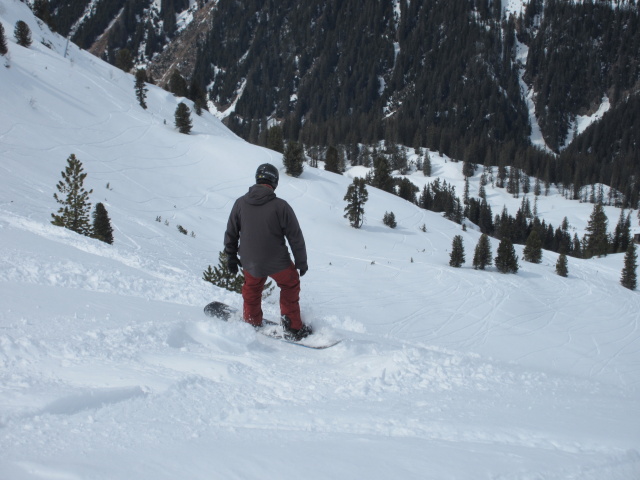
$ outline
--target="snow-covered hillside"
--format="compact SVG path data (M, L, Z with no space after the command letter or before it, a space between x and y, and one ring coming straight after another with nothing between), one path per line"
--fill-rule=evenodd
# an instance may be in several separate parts
M302 282L302 314L322 336L344 339L339 345L319 352L263 338L241 322L222 323L203 316L202 307L214 298L239 307L242 299L201 280L203 269L216 264L231 203L251 185L256 166L268 161L283 169L279 155L236 138L212 115L195 116L192 135L180 135L173 126L176 97L150 86L145 111L136 103L133 78L69 44L41 28L23 2L2 0L0 15L10 49L0 68L0 479L327 479L640 479L640 294L619 286L622 254L589 261L570 259L568 279L553 273L557 254L545 252L541 265L522 262L517 276L472 270L470 260L480 235L397 198L370 188L364 228L355 231L343 217L344 195L352 179L307 167L299 180L282 175L277 193L295 208L307 241L310 269ZM104 202L115 228L113 247L51 225L56 185L71 153L83 162L93 203ZM557 227L566 215L578 233L584 229L592 207L553 195L539 199L539 213ZM461 164L433 155L434 174L462 189ZM453 236L462 234L468 261L461 270L447 266ZM28 49L18 46L10 33L20 18L30 25L35 43ZM490 187L487 192L496 212L505 204L513 214L521 201ZM394 211L399 227L393 230L381 223L385 211ZM264 312L277 316L277 300L271 296ZM611 227L619 214L607 209Z

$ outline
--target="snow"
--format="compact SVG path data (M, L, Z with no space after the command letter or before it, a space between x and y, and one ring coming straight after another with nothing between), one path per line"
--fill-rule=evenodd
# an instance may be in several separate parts
M8 33L21 18L33 29L34 45L23 49L7 34L10 53L0 69L0 336L0 479L51 479L371 478L436 479L637 479L640 475L640 335L638 330L639 294L619 286L623 255L587 260L569 259L569 278L554 275L557 254L546 251L539 266L521 261L517 276L472 270L470 263L479 234L370 187L364 227L355 231L343 217L344 195L357 168L343 176L308 167L298 180L285 176L280 154L246 143L227 130L214 115L193 116L192 135L180 135L172 125L178 98L150 85L146 111L140 108L134 96L134 79L71 45L64 59L65 40L42 30L23 2L8 0L0 3L0 20ZM329 350L308 350L263 337L241 322L222 323L203 316L202 307L214 299L240 307L241 297L200 280L208 264L216 265L230 206L251 185L255 167L269 160L283 172L277 193L295 208L307 241L310 269L302 280L302 315L320 334L344 339ZM71 152L83 162L93 203L104 202L115 227L113 247L51 225L55 186ZM541 215L557 226L565 215L577 232L583 231L593 206L565 200L554 191L538 200ZM434 174L462 191L461 164L431 152ZM460 270L448 267L448 254L454 235L462 235L468 261ZM489 185L486 191L495 210L505 204L514 215L520 201ZM392 230L381 223L385 211L394 211L399 227ZM263 307L272 319L278 314L277 298L270 297ZM620 212L609 207L607 213L611 230ZM417 183L435 180L414 172L410 178ZM478 189L479 173L472 180L472 193ZM178 224L196 236L179 234Z
M189 0L189 7L185 10L177 15L177 33L182 31L194 20L195 12L197 11L198 7L196 0Z
M90 0L86 6L84 12L74 24L70 29L69 37L73 36L77 30L95 10L97 4L97 0Z
M564 147L568 146L574 139L576 137L582 133L590 126L601 119L606 112L610 109L610 102L608 97L604 96L597 110L592 115L578 115L573 122L569 126L567 139Z
M502 4L503 15L507 17L511 15L517 16L524 13L526 5L529 3L525 0L501 0Z
M519 82L522 95L526 102L529 114L529 120L531 127L530 140L533 145L549 153L554 153L548 146L543 136L536 116L535 97L535 92L533 88L528 86L524 80L525 68L528 55L529 47L516 39L516 60L519 66Z

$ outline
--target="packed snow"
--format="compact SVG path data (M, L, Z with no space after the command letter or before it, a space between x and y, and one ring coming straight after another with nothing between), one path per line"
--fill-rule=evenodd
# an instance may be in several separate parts
M64 58L66 41L40 26L22 1L2 0L0 14L10 47L0 69L0 478L9 480L44 479L389 479L640 479L640 296L618 284L624 255L588 260L569 259L569 278L554 274L557 254L545 251L541 265L523 262L515 276L472 269L471 258L480 234L370 187L363 229L352 229L344 217L344 194L358 168L342 176L306 166L301 178L286 177L279 154L247 143L228 131L214 115L195 116L191 136L176 132L173 115L181 99L150 85L145 111L136 103L133 78L72 45ZM256 166L270 161L282 170L277 194L293 205L306 237L310 270L302 280L302 314L322 338L341 338L341 344L326 350L311 350L264 337L240 321L225 323L203 316L203 306L215 299L240 307L241 297L202 281L202 272L217 261L231 204L251 186ZM105 204L115 230L112 246L52 225L55 186L72 152L83 163L92 202ZM554 190L538 202L539 214L557 227L566 215L577 233L583 232L593 206L566 200ZM461 164L431 152L434 177L410 176L418 184L440 177L462 192ZM513 215L521 201L490 185L486 191L496 214L506 205ZM467 262L460 270L448 266L453 236L463 235ZM34 42L30 49L18 46L10 33L20 18L31 26ZM265 300L265 313L273 319L278 315L277 293ZM392 230L381 223L385 212L394 211L399 226ZM609 228L614 228L620 211L608 206ZM480 171L472 181L472 192L477 189Z

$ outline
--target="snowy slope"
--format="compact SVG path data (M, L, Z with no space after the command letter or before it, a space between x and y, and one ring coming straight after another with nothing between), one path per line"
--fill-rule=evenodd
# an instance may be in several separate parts
M202 270L217 260L231 203L249 187L256 167L267 160L283 168L279 154L242 142L211 115L195 116L192 136L178 134L172 126L178 98L150 86L146 111L137 106L132 78L71 45L65 59L65 41L41 30L23 2L2 0L0 18L7 33L19 18L29 22L35 42L30 49L18 47L8 33L10 56L0 70L0 479L195 479L298 478L633 479L640 477L640 335L638 331L639 294L620 287L621 254L591 261L569 260L569 279L554 275L556 254L546 253L540 266L522 262L518 275L474 271L469 265L479 234L371 188L364 228L354 231L343 217L344 197L350 178L307 167L299 180L283 176L277 193L295 208L307 240L311 268L302 283L303 316L325 337L345 339L340 345L325 351L308 350L266 339L241 323L218 323L202 315L202 307L214 298L239 306L242 299L201 281ZM71 152L83 162L93 203L104 202L115 228L115 244L110 246L50 225L55 186ZM583 230L592 207L553 195L540 200L539 211L556 226L566 214L578 233ZM434 174L462 188L461 164L433 156ZM447 266L452 237L459 234L464 238L468 264L460 270ZM495 211L506 205L513 214L520 202L498 189L487 189ZM394 211L399 227L393 231L381 223L385 211ZM271 296L264 308L269 315L277 315L277 300ZM617 220L617 212L607 210L611 224ZM196 235L180 235L177 224Z

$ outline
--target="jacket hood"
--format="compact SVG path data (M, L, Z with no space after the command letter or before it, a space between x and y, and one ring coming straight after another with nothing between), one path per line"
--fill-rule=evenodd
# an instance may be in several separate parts
M265 185L260 184L256 184L249 188L249 191L245 194L245 198L248 203L252 205L263 205L277 197L273 189Z

